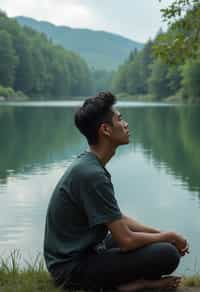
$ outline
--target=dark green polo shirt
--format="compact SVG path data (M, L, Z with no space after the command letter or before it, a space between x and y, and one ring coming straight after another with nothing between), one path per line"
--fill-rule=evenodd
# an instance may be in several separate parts
M49 271L53 271L54 267L65 264L66 277L70 275L71 271L77 266L82 258L87 252L91 248L101 242L105 237L108 231L105 223L111 222L118 219L122 216L115 197L110 175L93 153L89 152L85 152L77 157L67 170L56 187L49 203L46 219L44 246L44 255L47 267Z

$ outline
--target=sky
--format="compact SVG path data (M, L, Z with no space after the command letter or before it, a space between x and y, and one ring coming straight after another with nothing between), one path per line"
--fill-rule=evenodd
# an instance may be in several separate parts
M6 12L9 17L20 16L21 15L34 18L38 20L44 20L58 25L62 25L77 28L87 28L97 30L102 30L118 34L139 42L145 42L150 38L154 38L161 27L165 30L167 25L162 21L160 9L172 2L171 0L162 0L161 3L157 0L0 0L0 9Z

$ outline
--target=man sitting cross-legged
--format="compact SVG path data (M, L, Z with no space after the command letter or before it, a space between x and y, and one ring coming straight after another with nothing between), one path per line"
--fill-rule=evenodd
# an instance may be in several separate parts
M181 257L188 253L188 243L183 237L174 232L162 232L154 228L148 227L125 215L121 211L116 200L110 175L105 166L115 153L118 146L129 143L129 136L128 123L122 119L120 112L114 106L116 99L110 92L102 92L95 97L87 99L81 107L75 113L75 123L79 130L87 139L90 149L78 156L69 167L57 185L50 200L47 212L44 243L44 255L47 267L57 285L67 289L71 288L78 289L91 289L112 288L124 292L136 291L145 288L176 288L180 282L180 278L175 276L169 276L177 267Z

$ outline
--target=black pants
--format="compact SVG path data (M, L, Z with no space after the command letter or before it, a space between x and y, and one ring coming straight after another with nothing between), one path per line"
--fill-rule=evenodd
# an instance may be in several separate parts
M162 276L171 274L178 266L180 259L180 255L176 247L169 243L155 243L133 251L123 252L118 248L116 242L114 242L111 236L108 236L105 242L106 246L106 249L98 253L94 251L90 252L87 257L73 273L70 283L65 283L63 288L88 289L113 288L121 284L124 284L139 279L158 279Z

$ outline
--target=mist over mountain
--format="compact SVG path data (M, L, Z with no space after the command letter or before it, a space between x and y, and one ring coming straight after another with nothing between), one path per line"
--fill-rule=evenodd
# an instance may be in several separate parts
M57 26L48 22L44 21L38 21L34 19L26 17L20 16L15 18L19 24L31 27L33 29L46 34L52 41L61 45L65 48L73 51L81 55L87 62L90 68L99 69L103 69L112 70L117 68L121 64L122 64L129 55L131 51L137 49L139 50L143 48L143 43L136 42L116 34L114 34L102 31L98 31L87 29L80 29L72 28L65 26Z

